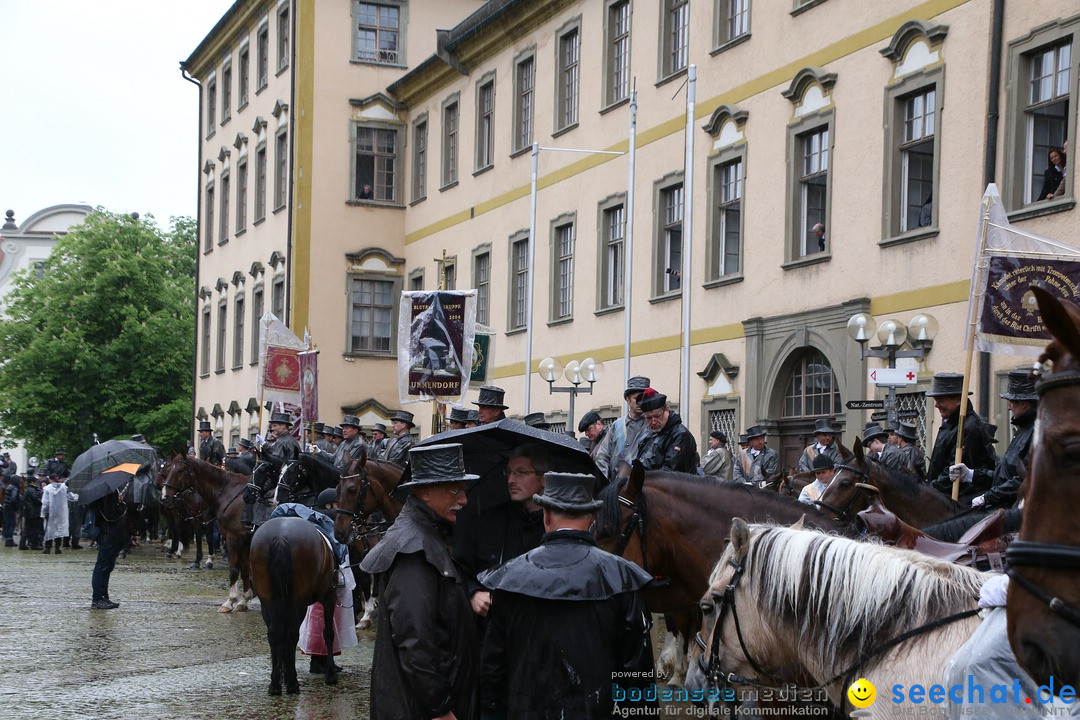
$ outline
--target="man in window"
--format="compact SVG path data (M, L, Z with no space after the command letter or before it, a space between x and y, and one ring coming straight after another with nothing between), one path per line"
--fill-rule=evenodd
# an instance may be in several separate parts
M373 192L371 184L364 183L358 195L358 199L373 199Z
M818 250L820 252L824 252L826 247L825 226L821 223L817 223L812 228L812 233L817 240Z
M666 396L649 387L643 392L639 404L644 414L645 421L649 431L642 439L639 448L637 458L646 470L666 469L693 474L697 472L699 463L696 441L693 436L682 423L681 417L669 408Z

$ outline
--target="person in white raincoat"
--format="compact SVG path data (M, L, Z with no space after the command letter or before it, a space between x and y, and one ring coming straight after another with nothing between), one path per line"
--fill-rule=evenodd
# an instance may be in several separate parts
M41 516L45 521L45 541L44 554L50 554L55 540L56 554L61 554L61 540L69 535L68 506L68 500L77 501L79 495L69 492L64 478L55 477L43 490Z

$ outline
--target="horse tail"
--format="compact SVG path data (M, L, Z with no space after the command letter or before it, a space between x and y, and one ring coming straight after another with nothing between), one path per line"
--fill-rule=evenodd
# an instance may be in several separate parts
M276 628L283 632L289 627L290 615L292 608L291 598L293 590L292 559L288 540L280 535L271 539L267 554L267 573L271 590L270 614L268 625L272 628Z

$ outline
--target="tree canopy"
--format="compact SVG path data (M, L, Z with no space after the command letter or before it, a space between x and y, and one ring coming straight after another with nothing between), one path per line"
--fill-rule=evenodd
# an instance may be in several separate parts
M42 268L18 273L4 302L0 325L0 424L7 436L24 440L29 452L49 457L57 445L67 448L69 461L90 445L95 432L101 440L141 433L160 448L182 447L189 435L194 344L194 301L197 240L195 221L178 217L169 231L162 231L151 218L141 219L98 209L60 240Z

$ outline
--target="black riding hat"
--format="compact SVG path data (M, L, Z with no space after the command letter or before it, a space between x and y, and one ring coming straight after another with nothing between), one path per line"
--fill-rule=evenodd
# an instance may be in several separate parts
M1038 402L1038 397L1035 388L1035 378L1029 370L1025 369L1019 369L1008 372L1008 387L1006 392L1000 395L1000 397L1009 401L1023 401Z
M398 486L402 488L473 481L480 479L478 475L465 473L462 444L450 443L422 447L413 447L409 452L409 462L411 473L411 480Z
M592 489L596 482L596 478L589 474L577 474L549 472L544 475L544 493L532 495L533 502L547 509L576 513L592 512L603 506L603 500L593 500Z

